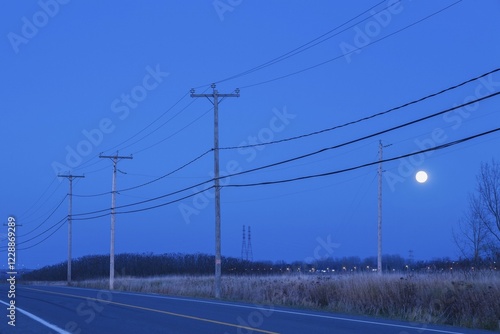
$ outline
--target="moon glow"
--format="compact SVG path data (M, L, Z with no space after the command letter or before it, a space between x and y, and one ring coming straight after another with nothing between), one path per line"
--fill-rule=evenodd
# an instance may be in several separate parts
M427 173L424 171L418 171L415 176L417 182L421 183L425 183L427 181L428 177Z

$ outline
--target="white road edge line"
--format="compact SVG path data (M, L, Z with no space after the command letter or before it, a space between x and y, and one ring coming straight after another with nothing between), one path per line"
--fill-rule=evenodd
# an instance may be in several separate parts
M383 322L365 320L343 317L324 315L312 313L308 313L296 311L282 310L274 308L274 305L269 305L269 308L262 306L241 305L221 302L200 300L178 297L163 296L159 295L129 292L117 291L112 291L115 293L133 295L140 295L145 297L160 298L164 299L175 300L198 303L217 305L225 306L258 310L297 315L312 317L323 318L335 320L370 324L390 327L394 327L419 330L423 332L427 331L432 332L450 334L464 334L463 332L459 332L436 329L426 328L427 324L422 324L422 326L415 326L399 324L394 324Z
M22 309L18 307L16 307L16 311L18 311L23 314L38 322L47 327L55 331L60 334L72 334L68 332L44 320ZM1 300L0 299L0 303L4 304L8 306L9 306L9 304Z
M151 294L147 294L131 292L117 291L112 291L112 293L130 295L138 295L146 297L166 299L208 304L242 308L269 311L279 313L292 314L310 317L322 318L343 321L361 323L383 326L418 330L422 332L430 332L450 334L464 334L463 332L459 332L428 328L426 323L421 326L415 326L399 324L394 324L386 322L381 322L342 317L309 313L294 311L276 309L272 304L269 309L262 306L257 306L241 305L221 302L213 301L199 300L180 297L174 297ZM78 288L72 287L72 289L91 290L99 290L95 289ZM67 286L62 288L68 288Z

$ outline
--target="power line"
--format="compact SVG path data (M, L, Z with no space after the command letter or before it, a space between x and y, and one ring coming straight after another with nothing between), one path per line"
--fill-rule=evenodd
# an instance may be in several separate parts
M471 140L477 138L500 131L500 127L492 130L468 137L464 138L445 144L439 145L434 147L403 155L396 157L379 160L361 165L325 173L316 174L280 180L260 182L255 183L239 184L233 184L225 185L224 188L235 187L250 187L257 186L270 185L293 182L303 180L322 177L343 173L352 171L366 167L372 166L380 163L393 161L428 152L442 149L457 145Z
M32 216L37 212L44 207L44 206L54 195L57 191L61 185L59 182L56 187L45 200L41 203L39 204L41 205L30 214L25 217L24 218L24 224L28 224L34 221L40 220L39 219L32 219L26 222L26 219Z
M203 157L209 153L213 151L213 149L209 149L195 158L174 170L155 179L145 183L135 186L123 189L118 191L118 192L122 192L131 190L139 188L150 184L158 181L175 173L183 169L192 164Z
M127 191L135 189L151 184L171 175L187 167L203 157L209 153L213 151L213 149L209 149L203 153L188 162L177 168L155 179L142 184L141 184L127 188L121 189L117 191L118 193ZM109 194L112 192L104 192L102 193L82 195L73 194L73 196L80 197L95 197Z
M54 228L56 226L61 223L61 222L66 221L67 217L64 217L56 223L47 229L35 236L31 238L17 243L17 245L21 245L33 240L43 235ZM0 248L4 250L7 249L7 246L3 246Z
M249 88L265 84L279 80L302 73L324 65L331 62L352 54L366 48L367 47L376 44L405 30L426 20L442 12L463 1L464 0L460 0L446 7L408 25L375 41L372 41L363 46L357 48L351 51L345 53L312 66L284 75L256 83L240 87L242 89Z
M277 62L281 61L306 50L321 43L358 24L372 17L378 13L374 13L367 18L352 25L340 32L310 46L308 45L324 37L373 9L383 3L385 1L382 1L371 7L360 14L316 38L284 54L265 63L251 69L219 81L217 82L223 82L255 71L271 65ZM160 119L171 110L186 97L188 93L186 93L166 111L155 120L138 132L123 142L105 151L109 151L124 144L144 131ZM133 143L127 146L122 148L123 149L127 148L133 145L147 137L158 130L181 112L191 105L194 101L190 103L177 114L159 127ZM153 147L164 141L163 140L137 152L133 153L136 154ZM96 157L95 157L74 169L78 170L82 168ZM96 162L86 167L89 167L99 163L102 160L97 160ZM165 140L180 132L180 131L166 138ZM195 88L199 88L207 86L206 84ZM192 122L188 126L194 123L199 118ZM180 130L183 131L187 126ZM395 4L394 2L391 6Z
M318 134L336 129L343 127L376 117L390 112L411 104L419 102L431 97L441 94L447 90L445 90L434 94L430 95L424 98L414 101L402 106L394 108L385 112L380 113L355 121L331 128L322 130L307 134L290 138L275 141L267 143L263 143L251 145L241 146L237 146L221 148L219 149L232 149L249 147L256 146L273 144L288 141L294 140ZM460 0L443 9L428 16L405 27L376 41L372 42L365 46L367 46L375 43L391 36L395 34L420 22L445 10L461 1ZM185 95L175 103L175 104L159 117L154 121L134 135L128 139L121 143L123 144L133 138L156 122L168 112L183 99L187 95ZM299 49L324 36L325 34L310 42L275 59L269 62L271 62L289 54ZM100 196L110 193L106 192L98 194L90 195L74 195L76 196L85 197L89 197ZM158 144L171 137L171 136L159 142L154 144L147 148L135 153L138 153L157 145ZM152 132L145 136L138 140L140 141L145 138L166 124L166 122ZM137 141L127 147L139 142ZM326 61L328 62L339 57ZM187 107L186 107L180 111L184 111ZM355 17L355 18L359 17L361 14ZM175 118L180 112L174 116ZM453 87L448 90L452 89L457 87ZM191 122L188 126L193 123L195 122ZM81 166L76 169L80 169L82 166ZM352 20L346 21L348 22L353 21ZM180 130L184 130L187 126L186 127ZM460 84L462 85L468 82ZM377 7L380 3L376 5ZM320 65L324 63L318 64ZM192 104L190 103L188 106ZM316 67L317 65L313 66Z
M125 149L141 141L150 135L158 130L177 116L188 107L193 103L190 103L171 118L155 129L131 144L127 146L123 147L120 146L134 138L158 121L180 103L183 99L187 97L190 91L188 91L178 100L162 114L148 125L132 136L127 139L121 143L105 151L111 151L117 148L121 150Z
M417 155L450 147L481 137L500 131L500 127L492 130L484 132L434 147L407 154L401 155L397 157L383 159L360 165L330 172L303 176L289 179L242 184L235 184L223 186L227 188L232 187L248 187L270 185L293 182L303 180L329 176L344 173L386 162L394 161L412 156ZM117 212L115 214L124 214L141 212L150 210L169 205L181 201L212 189L215 186L211 186L207 188L175 200L149 207L133 210ZM18 244L22 244L32 240L44 234L62 222L66 218L64 218L48 229L36 236ZM108 213L100 216L75 219L76 220L87 220L109 215ZM27 248L34 247L42 242L55 233L62 225L60 227L46 238L34 245Z
M357 120L348 122L341 125L336 126L324 129L301 135L268 142L236 146L222 147L221 150L232 150L237 149L254 147L275 144L304 138L320 134L338 129L352 125L378 117L418 103L422 102L426 100L440 95L452 90L454 90L467 84L480 79L484 77L497 72L500 71L500 67L490 71L483 74L467 80L455 85L439 91L420 98L389 109L366 117L361 118Z
M220 176L219 180L250 173L288 163L306 158L328 151L349 145L387 133L424 121L463 107L485 100L489 99L500 94L500 91L486 96L443 110L415 120L411 121L383 130L336 145L323 148L319 150L291 158L283 160L270 164L228 175ZM118 206L115 208L121 208L133 206L146 203L177 194L197 187L208 183L214 181L214 178L213 178L179 190L172 192L150 199L124 205ZM82 216L105 212L111 210L108 208L91 212L72 215L75 216ZM97 217L101 217L108 214L105 214Z
M148 137L163 127L177 117L194 103L194 101L192 101L189 103L169 119L156 128L132 143L120 149L125 149L130 147L134 145ZM135 154L146 150L156 145L152 145L147 148L134 153ZM187 96L188 92L183 97Z
M176 102L160 116L138 132L121 143L112 147L104 152L113 150L115 148L119 147L132 139L137 136L158 121L165 115L169 112L185 98L189 92L187 92ZM132 143L126 146L121 148L121 150L128 148L134 145L148 137L157 131L178 116L195 102L191 101L188 105L183 108L172 117L159 126L155 129ZM178 133L182 131L194 123L206 114L205 112L204 114L188 124L173 134L162 140L145 148L140 150L133 153L135 155L142 152L147 150L159 144L172 137ZM94 157L81 165L75 170L81 169L83 166L91 161L97 157ZM95 162L85 167L86 168L98 164L103 160L98 160ZM88 174L102 170L106 168L105 167L92 172L86 172Z
M126 211L120 211L115 213L118 214L126 214L147 211L179 202L186 199L190 198L207 191L211 189L216 188L213 185L205 189L201 190L189 195L187 195L181 198L164 203L149 207L145 208L138 209Z
M457 145L481 137L500 131L500 127L492 130L461 139L445 144L440 145L435 147L398 156L399 157L387 158L382 160L378 160L365 164L343 169L325 173L303 176L289 179L273 181L268 181L255 183L241 184L233 184L222 186L222 188L239 187L247 187L268 185L291 182L315 178L325 177L327 176L344 173L371 166L381 163L393 161L428 152L439 150ZM126 211L117 211L116 214L126 214L147 211L172 204L200 194L214 188L214 185L207 188L175 200L144 208ZM76 219L74 220L87 220L102 217L110 214L106 214L100 216L84 218ZM204 183L212 181L210 180Z
M320 36L305 44L274 59L256 67L220 81L219 82L225 81L242 75L249 71L252 72L258 69L269 66L277 61L285 59L290 56L297 54L293 52L302 52L303 48L327 35L348 23L364 14L382 3L382 1L376 5L372 7L341 25ZM403 30L421 22L426 19L439 13L462 1L461 0L454 3L449 6L442 9L406 27L384 37L376 41L372 42L365 46L357 49L353 52L357 51L363 48L378 42L395 34ZM187 94L185 94L171 107L159 117L154 121L134 135L125 141L120 144L121 145L135 137L160 119L183 99L184 99ZM322 65L327 62L323 62L307 69L306 70ZM301 72L305 70L300 71L292 73L291 75L297 74ZM338 58L338 57L333 59L328 60L327 63ZM75 169L80 169L84 166L82 165ZM255 85L245 86L246 87L250 87L258 84L253 84ZM100 162L99 159L96 164ZM274 79L270 81L278 80Z
M126 211L118 211L114 213L119 214L126 214L147 211L179 202L186 199L190 198L214 188L214 186L211 186L205 189L201 190L200 190L192 194L164 203L156 205L149 207L138 209ZM100 215L91 217L79 218L74 218L74 220L90 220L103 217L110 215L110 213ZM212 181L214 180L210 180L206 182L204 183L207 183ZM161 196L164 197L166 196Z
M500 92L496 92L478 99L470 101L460 105L440 111L430 115L408 122L380 131L355 139L340 144L325 148L299 156L263 166L240 172L220 177L222 179L240 175L245 174L272 167L299 160L319 154L324 152L342 147L387 133L396 130L430 119L454 110L462 108L468 105L472 104L491 98L500 94Z
M64 226L65 221L63 221L53 232L46 237L35 244L22 248L18 248L18 250L26 250L34 247L42 243L52 236L54 234L63 226Z
M164 198L183 192L200 186L214 181L213 177L212 179L204 181L188 187L172 192L159 196L149 199L138 202L132 203L127 204L119 206L116 206L117 209L127 207L138 205L150 202ZM110 210L110 208L106 208L108 209L103 209L85 213L74 214L73 216L83 216L91 214L101 213ZM108 214L104 214L99 216L94 217L96 218L101 217L108 215L109 213ZM84 220L82 219L76 219L75 217L75 220Z
M57 178L58 177L54 177L50 183L38 198L26 211L24 214L26 214L35 207L35 206L41 199L50 188ZM22 217L25 219L33 215L37 210L25 217ZM49 197L50 199L50 196Z
M88 217L82 218L73 218L73 220L80 220L78 221L85 220L91 220L104 217L111 215L111 212L106 213L95 216ZM76 215L73 215L73 217L75 216L86 215L96 213L94 212L90 212L88 213ZM100 212L107 211L111 209L106 209L104 210L97 211Z
M187 92L178 100L162 114L149 124L127 139L120 143L104 151L105 152L111 151L118 147L119 147L137 136L158 121L169 112L176 106L186 97L189 92ZM95 165L103 161L99 159L95 162L89 165L88 164L95 159L99 157L95 156L94 157L83 163L78 167L74 170L79 170L83 168L87 168ZM135 142L125 147L125 148L131 146L149 136L148 134ZM161 127L167 123L177 115L176 115L152 132L150 134L156 131ZM180 111L182 112L185 108Z
M32 230L22 235L18 237L24 237L30 234L36 230L48 221L56 211L57 211L64 201L68 196L68 194L66 194L58 204L55 209L52 210L52 211L46 219L44 220Z
M344 26L365 14L385 2L384 0L369 8L361 13L339 25L325 33L302 45L288 52L270 60L260 65L254 67L250 69L215 82L217 84L241 77L262 69L270 66L294 56L307 50L330 39L351 28L365 21L379 13L379 12L372 13L371 15L364 19L355 23L352 25L332 35L323 39L322 38L328 35ZM384 10L400 2L401 1L397 1L382 9Z
M316 131L306 134L269 142L238 146L222 147L218 149L223 150L228 150L246 148L266 145L270 145L300 139L316 135L352 125L378 117L421 102L434 97L438 96L455 89L494 73L500 71L500 67L485 73L439 91L420 98L389 109L381 112L336 126ZM189 162L171 172L168 173L156 179L136 186L120 190L118 192L122 192L138 188L160 180L188 166L201 158L213 150L211 148ZM76 194L73 196L82 197L95 197L109 194L110 192L97 193L99 194L81 195ZM212 109L210 109L201 116L203 116ZM457 106L460 108L465 105Z
M210 109L209 109L202 114L186 125L175 132L166 137L159 141L140 150L134 152L133 154L137 154L152 148L160 144L176 135L195 123L202 118L212 110Z

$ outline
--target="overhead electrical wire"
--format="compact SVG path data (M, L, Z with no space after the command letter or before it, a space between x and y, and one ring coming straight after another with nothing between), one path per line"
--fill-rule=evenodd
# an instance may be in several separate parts
M249 173L273 167L306 158L328 151L349 145L390 132L427 120L457 109L485 100L489 99L500 94L500 91L486 96L443 110L415 120L411 121L383 130L339 144L329 147L323 148L319 150L281 161L240 172L228 175L222 176L218 179L222 179Z
M383 2L379 3L341 25L307 43L270 61L234 76L232 77L237 77L247 72L252 72L258 69L269 66L275 63L280 59L284 60L300 50L304 51L303 48L350 22L376 7ZM370 43L363 48L373 44L391 36L425 20L453 6L462 1L460 0L424 18L380 39ZM176 105L187 96L187 92L171 107L153 122L120 144L121 145L126 142L135 137L160 119ZM288 76L297 74L310 69L317 67L341 57L337 57L297 72L294 72L288 75L270 80L274 81ZM268 79L268 81L256 84L245 86L243 88L251 87L260 84L270 82ZM81 169L90 160L77 167L75 170ZM229 80L231 78L226 78L218 82ZM157 145L158 143L148 147L148 149ZM361 49L361 47L351 52L354 52ZM98 161L92 165L99 163L101 161ZM317 43L312 46L319 44ZM186 128L185 126L182 130ZM137 152L142 152L142 150Z
M67 216L66 216L54 224L50 227L36 235L36 236L29 238L29 239L18 242L16 242L16 246L22 245L30 241L34 240L39 237L43 235L48 232L54 228L58 225L66 221L67 220ZM0 249L4 250L7 249L7 246L2 246ZM20 249L18 248L17 248L18 250ZM23 237L18 237L21 238Z
M123 189L117 190L118 193L127 191L135 189L151 184L171 175L187 167L203 157L209 153L213 151L213 149L209 149L204 152L188 162L177 168L163 175L152 180L138 185ZM94 194L73 194L73 196L78 197L94 197L111 194L111 190L107 192L100 193Z
M179 104L182 100L188 96L189 92L188 91L170 107L163 113L149 124L145 127L124 141L107 150L108 152L120 147L129 141L134 138L157 122L164 116ZM154 130L138 140L131 144L120 149L121 150L128 148L130 146L135 144L155 132L177 116L188 107L193 103L189 103L189 104L168 120Z
M104 150L104 152L108 152L118 148L122 150L138 143L157 131L179 115L195 102L192 101L173 116L158 127L144 136L140 138L134 142L124 147L120 147L124 144L136 137L157 122L162 118L180 103L189 93L188 91L163 113L149 124L127 139L120 143L108 149ZM88 164L92 161L98 157L94 155L94 157L90 159L78 166L75 170L79 170L83 168L87 168L96 165L102 161L100 159L89 165ZM97 171L102 170L101 168Z
M300 46L278 57L250 69L224 79L215 82L218 83L230 80L269 66L277 62L288 58L313 46L325 41L323 40L311 46L311 44L317 41L342 27L363 15L385 2L386 1L382 1L371 7L340 25L323 34ZM189 94L186 93L166 111L155 120L135 134L118 145L114 146L115 148L122 145L138 135L154 124L185 98ZM410 25L410 26L420 22L425 19L447 9L452 6L462 1L460 0L425 18ZM354 26L376 15L377 11L361 21L355 23ZM86 161L74 170L80 169L90 161ZM394 5L401 1L398 1L387 6L384 10ZM204 87L209 85L204 85L196 87L197 88ZM393 34L384 37L385 39ZM111 149L105 150L107 151L112 150ZM360 50L361 48L356 49Z
M499 132L500 128L496 128L491 130L433 147L395 157L375 161L351 167L329 172L302 176L293 178L279 180L240 184L232 184L221 186L221 188L234 188L251 187L287 183L329 176L348 172L382 163L403 159L412 156L443 149L467 142L474 139L494 133ZM114 213L118 214L127 214L147 211L172 204L200 194L216 187L215 186L211 186L205 189L201 190L194 193L168 202L144 208L126 211L120 211ZM26 243L44 234L59 225L51 234L37 243L28 247L18 249L23 250L31 248L45 241L62 227L66 221L67 218L65 217L43 232L34 237L19 243L18 245ZM110 213L93 217L80 218L74 220L86 220L93 219L109 215Z
M352 25L338 32L323 39L322 38L341 28L351 22L365 14L369 12L380 5L386 1L384 0L369 8L361 13L339 25L325 33L298 47L282 55L272 59L262 64L247 70L215 82L217 84L241 77L275 64L305 51L334 37L347 30L377 15L381 11L370 14L371 15L364 19L355 23ZM384 10L399 3L401 1L397 1L382 9ZM319 42L315 42L319 40Z
M463 86L467 84L480 79L494 73L500 71L500 67L483 74L467 80L455 85L439 91L420 98L375 114L342 124L305 134L273 141L246 145L224 147L218 148L221 150L230 150L270 145L304 138L335 130L378 117L418 103L445 93Z
M279 61L286 59L296 54L304 51L322 42L319 42L305 49L301 49L301 48L313 42L326 35L325 34L306 44L266 63L258 66L229 78L219 81L220 82L233 79L272 65ZM440 149L456 145L500 130L500 129L496 129L446 144L430 149L412 153L395 158L386 159L381 162L390 161L400 159L409 156L423 153L429 151ZM462 1L460 0L441 10L430 15L378 40L374 41L363 47L353 51L351 53L376 43L404 30L425 20L453 6ZM177 202L207 191L215 187L213 186L210 187L179 199L165 203L146 208L128 211L116 212L118 214L122 214L149 210ZM39 244L47 239L60 229L64 224L67 218L65 217L45 231L32 238L22 242L21 244L35 239L46 233L59 224L60 224L55 231L41 241L34 245L24 248L20 248L19 250L31 248ZM241 88L247 88L292 76L317 67L337 59L335 58L302 70L283 76L263 82L245 86ZM212 179L188 188L148 200L117 207L118 208L141 204L176 194L213 181L215 179ZM271 144L302 138L329 131L340 127L344 127L351 124L347 123L343 125L318 131L303 135L272 142ZM157 121L185 97L187 93L168 110L154 121L134 135L123 142L119 146L133 139L152 125ZM323 176L331 175L364 167L379 163L379 161L376 162L354 167L346 170L330 172ZM453 110L484 99L492 97L499 93L495 93L483 98L452 108L438 114L441 114ZM133 187L120 191L124 191L138 188L155 182L174 172L172 172L161 177L138 186ZM378 116L403 107L401 106L392 109L392 110L377 114L371 116L357 121L351 122L352 124ZM448 89L443 91L409 103L403 106L406 106L412 104L442 93L450 89ZM270 143L263 143L261 144L235 147L219 148L222 149L231 149L270 144ZM55 211L55 209L47 219L31 231L24 235L27 235L37 229L51 217ZM228 177L239 175L244 173L248 173L256 169L252 170L225 176L219 178L222 179ZM130 147L141 140L145 138L159 129L159 127L152 132L126 147ZM207 151L200 156L192 160L189 164L197 160L214 149L212 149ZM438 115L433 115L417 120L418 122ZM388 130L384 130L381 134L399 128L399 126ZM317 175L311 175L303 177L306 178L321 177ZM32 207L41 199L48 189L47 188L44 192ZM284 182L293 182L286 180L280 180L275 182L283 183ZM415 121L404 124L404 126L416 123ZM269 167L264 166L257 168L260 169L272 167L270 164ZM251 184L245 185L238 185L242 187L249 186L255 186ZM63 199L56 209L57 210L67 196ZM364 137L356 141L367 139L367 137ZM290 158L288 161L277 163L280 164L289 162ZM385 1L383 1L373 7L373 8ZM292 53L300 49L302 50L298 52ZM467 81L464 84L478 78ZM361 14L354 18L354 19L362 15ZM103 193L104 194L108 194L111 192ZM86 217L79 220L87 219ZM185 127L179 131L181 131L187 127ZM150 148L156 145L156 144L149 147ZM101 216L109 215L109 213ZM327 148L328 150L333 148ZM222 187L228 187L227 185ZM30 208L27 212L32 209ZM379 133L373 135L378 135ZM54 182L55 178L51 184Z
M436 92L400 105L378 113L339 125L305 134L273 141L269 142L236 146L220 147L219 150L231 150L245 148L268 145L291 141L317 135L366 121L401 109L424 101L431 98L435 97L456 89L470 83L478 80L492 74L500 71L500 67L492 70L462 82ZM122 192L138 188L158 181L188 166L201 158L213 150L214 149L210 149L201 154L197 157L173 171L169 172L154 180L132 187L118 190L118 192ZM110 194L112 192L109 191L95 194L75 194L72 196L81 197L96 197ZM209 110L193 121L194 123L212 109ZM157 145L157 143L152 145Z
M205 181L204 181L188 187L172 192L159 196L149 199L140 201L138 202L117 206L114 208L116 209L133 206L142 204L150 202L167 197L186 191L203 185L213 181L215 179L210 179ZM111 208L105 208L107 209L102 209L90 212L73 214L72 217L76 217L99 213L106 212L111 210ZM76 221L79 218L75 218Z
M120 149L122 150L126 149L134 145L148 137L163 127L174 119L178 116L188 108L195 102L194 98L193 100L180 110L174 115L155 129L132 143ZM170 136L167 139L181 131L186 128L194 122L192 122L187 125L181 129L181 130ZM133 154L135 154L139 153L148 149L157 145L152 145L147 148L138 151ZM186 93L183 97L183 98L189 94L190 93ZM161 141L162 142L165 140Z
M44 242L57 232L57 231L61 229L61 227L65 225L66 221L62 221L64 222L60 223L58 227L50 234L43 239L32 245L24 247L19 248L16 250L26 250L32 248L33 248L38 245Z
M399 33L428 19L450 8L463 1L464 0L459 0L454 3L443 8L427 16L391 33L376 40L370 42L363 46L357 47L357 48L338 56L334 57L322 62L288 74L279 76L274 78L251 84L240 87L242 89L249 88L262 85L283 79L305 72L311 70L347 56L380 42Z
M50 183L38 198L25 212L24 214L28 214L35 206L47 192L50 188L57 178L57 176L54 176L54 177ZM29 217L33 215L33 213L27 216L26 217L22 216L24 219Z
M63 203L68 196L68 194L66 194L62 199L47 217L46 219L45 219L38 225L33 229L24 234L19 236L20 237L24 237L32 233L42 226L44 224L50 219Z
M426 149L402 155L396 157L383 159L360 165L335 171L317 174L302 176L288 179L242 184L232 184L221 186L221 188L240 187L250 187L286 183L304 180L308 179L324 177L348 172L382 163L406 158L412 156L451 147L462 143L500 131L500 127L484 132L478 134ZM147 211L166 206L200 194L216 187L211 185L210 187L199 191L181 198L149 207L126 211L117 211L116 214L127 214ZM80 218L79 220L93 219L97 217L89 217L87 218Z
M492 130L484 132L431 148L399 156L352 167L325 173L309 175L289 179L242 184L236 184L221 186L226 188L233 187L249 187L285 183L286 183L308 179L328 176L343 173L370 166L383 162L388 162L401 159L415 155L422 154L428 152L442 149L457 145L462 143L500 131L500 127ZM164 203L144 208L126 211L119 211L115 214L123 214L141 212L169 205L200 194L214 188L214 186L211 186L205 189L200 190L192 194ZM18 244L23 244L35 239L49 231L66 219L64 218L46 230L34 237L24 241ZM112 214L109 211L108 213L97 216L81 218L74 218L74 220L85 220L94 219ZM175 194L172 193L149 200L140 202L142 203L149 202L153 200L166 197ZM37 245L45 240L56 232L61 226L61 224L56 230L46 238L35 245ZM197 186L211 182L213 179L198 184ZM120 208L129 206L131 205L126 205L115 208ZM184 190L174 192L178 193ZM191 189L195 187L195 186L188 188ZM235 174L229 176L235 176Z
M123 192L139 188L150 184L158 181L175 173L185 168L203 157L209 153L213 151L213 149L209 149L195 158L181 166L174 170L155 179L145 183L135 186L127 188L121 190L119 191Z
M50 193L47 198L40 203L39 207L26 216L21 215L21 220L22 218L26 225L34 220L32 219L28 221L26 220L31 217L37 212L41 210L44 206L54 195L60 187L62 183L58 183L54 190ZM54 179L55 181L58 177L56 175ZM44 193L51 187L49 186ZM39 198L40 200L43 196L43 195ZM51 186L53 183L55 182L51 182ZM31 206L34 207L35 205ZM39 201L38 199L37 202Z
M279 165L285 163L305 158L332 149L337 148L376 136L420 122L466 106L472 104L491 98L500 94L500 91L492 94L441 111L385 130L353 140L304 155L241 172L221 177L219 179L236 176ZM290 182L342 173L373 165L380 162L380 161L370 163L349 168L326 173L303 176L291 179L242 184L226 185L222 187L246 187ZM441 145L428 149L388 159L382 160L382 162L387 162L411 156L452 146L480 137L499 131L500 127L489 131ZM181 201L214 188L214 185L210 187L171 201L144 208L125 211L119 211L115 214L122 214L138 212L150 210ZM116 207L115 209L123 208L146 203L173 195L195 188L213 181L215 179L211 179L180 190L150 199L124 205ZM97 216L78 218L72 218L75 220L87 220L107 216L111 214L110 209L106 209L74 215L72 216L80 216L104 212L107 212ZM37 238L48 232L67 218L64 218L44 231L33 237L18 244L22 244L28 242ZM198 157L192 160L193 162L212 150L209 150ZM47 237L37 244L43 242ZM49 237L55 233L54 231Z
M248 187L279 184L285 183L328 176L352 171L366 167L372 166L378 164L406 158L412 156L442 149L457 145L468 141L500 131L500 128L496 128L491 130L474 135L451 142L415 152L410 153L391 158L388 158L352 167L334 171L330 172L316 174L286 179L253 183L241 184L232 184L221 186L221 188L238 187Z
M153 206L146 208L137 209L128 211L119 211L115 213L117 214L124 214L140 212L154 209L168 205L178 202L197 195L207 191L211 189L215 188L215 186L211 186L209 187L198 191L194 193L175 200Z
M133 153L134 155L150 149L160 144L176 135L187 128L195 123L202 118L209 112L212 110L211 108L209 109L186 125L175 132L157 142L146 147Z
M192 194L164 203L145 208L138 209L126 211L119 211L114 213L117 214L125 214L138 212L145 211L161 207L178 202L179 202L188 198L193 197L199 194L207 191L215 187L216 186L211 186L209 187L198 191ZM90 220L107 216L111 214L111 212L107 213L96 216L80 218L75 218L72 220ZM161 197L165 197L167 196L163 196ZM170 196L171 194L167 195ZM115 207L118 208L120 207Z
M467 102L417 119L383 130L336 145L323 148L319 150L305 154L266 165L235 173L222 176L219 177L219 180L250 173L284 164L303 159L358 142L400 129L404 128L411 125L419 123L457 109L485 100L489 99L500 94L500 92L496 92L478 99ZM116 209L138 205L161 199L176 194L195 188L213 181L215 180L213 178L182 189L159 196L150 199L114 207ZM72 216L83 216L93 214L106 212L112 209L109 208L89 212L76 214Z

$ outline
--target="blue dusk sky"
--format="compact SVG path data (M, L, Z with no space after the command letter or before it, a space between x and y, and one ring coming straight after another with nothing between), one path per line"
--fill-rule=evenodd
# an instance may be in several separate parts
M330 257L377 255L378 175L379 140L384 144L383 157L391 160L383 163L383 253L407 256L412 249L415 259L460 256L452 238L452 230L468 207L468 195L475 190L475 178L482 162L500 159L500 132L494 132L460 143L456 141L485 133L500 127L499 96L500 87L500 27L500 2L496 0L386 1L261 1L237 0L181 1L98 1L42 0L5 2L0 15L1 89L1 114L0 217L6 223L10 214L17 218L17 265L32 268L66 261L68 241L68 181L57 174L85 175L73 181L73 258L95 254L109 254L112 162L99 155L134 156L118 162L116 208L116 253L214 253L214 193L213 189L214 137L213 104L206 98L191 98L191 87L199 94L212 94L211 82L222 95L240 90L240 96L219 99L220 167L221 176L250 171L221 179L222 256L240 257L243 224L251 227L254 260L309 260ZM490 72L483 77L414 104L391 110ZM454 146L400 158L404 155L454 142ZM415 172L425 170L430 177L425 184L415 182ZM398 126L441 112L436 116L408 125ZM6 254L5 226L0 250Z

